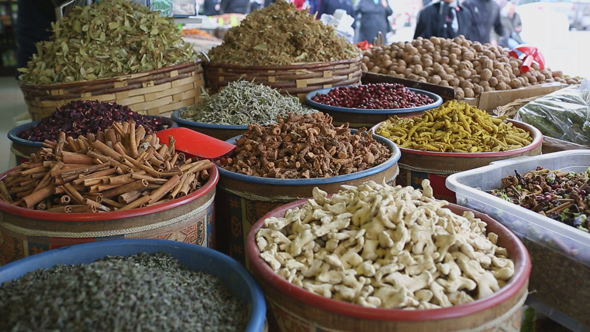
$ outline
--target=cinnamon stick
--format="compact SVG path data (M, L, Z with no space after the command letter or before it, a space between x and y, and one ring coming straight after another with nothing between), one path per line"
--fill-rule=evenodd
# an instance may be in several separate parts
M141 125L139 125L136 130L135 135L135 139L136 143L139 143L144 138L146 133L145 128Z
M70 205L72 214L73 213L95 213L97 212L97 208L93 206L87 205Z
M119 187L103 192L103 197L108 198L114 197L130 191L137 190L148 186L149 183L145 180L137 180L137 181L123 185Z
M124 146L121 142L117 142L114 146L115 150L120 154L123 155L129 155L129 152Z
M180 177L177 175L175 175L171 178L164 184L150 195L151 199L149 200L150 204L152 202L158 201L160 199L169 192L180 182Z
M105 131L105 138L107 142L112 142L113 146L117 141L115 129L111 128ZM115 124L114 122L113 124Z
M97 210L101 210L106 212L111 211L111 209L93 200L86 198L84 200L84 204L96 208Z
M47 211L51 212L62 213L71 213L72 211L72 207L69 205L62 206L64 205L60 206L59 206L48 209Z
M76 185L85 183L84 182L84 181L94 179L101 179L117 172L115 168L110 168L105 170L95 172L90 174L80 175L80 178L72 182L72 183Z
M60 201L61 204L65 204L66 205L70 203L71 202L71 198L70 196L66 194L66 195L61 196Z
M120 208L119 211L128 210L139 207L149 202L152 196L146 195Z
M158 177L160 176L159 172L156 171L152 168L142 164L134 159L128 156L123 156L124 158L135 166L145 171L153 176Z
M67 183L63 186L67 193L79 204L84 204L84 197L76 190L73 187L70 183Z
M102 198L102 202L105 204L107 204L116 208L120 208L124 206L124 204L122 204L113 200L106 198Z
M87 138L89 145L93 145L92 144L96 139L95 135L92 133L88 133L87 136Z
M23 201L25 204L27 208L31 208L41 201L53 194L55 193L55 189L54 185L49 185L45 187L30 194L25 197L23 197Z
M181 190L181 189L185 187L185 183L187 188L189 187L187 183L188 182L190 183L192 176L193 181L195 177L194 173L190 173L192 174L185 174L181 177L181 181L180 182L169 195L169 199L175 199L178 194Z
M84 174L92 173L95 171L102 170L109 167L109 164L98 164L100 165L95 165L84 168L81 168L67 171L62 173L62 178L65 176Z
M49 168L43 166L39 166L37 167L25 170L21 172L22 175L26 175L40 173L45 172L49 170Z
M6 184L5 185L4 181L0 181L0 191L4 196L7 200L9 202L13 202L13 198L12 197L8 191Z
M142 191L138 190L133 191L129 192L123 194L119 196L118 201L119 203L128 204L135 200L141 196L142 196Z
M130 157L135 158L139 155L137 147L136 133L135 122L131 122L130 127L130 132L129 136L130 142L129 141L130 151Z
M160 178L155 178L150 176L141 174L138 172L131 174L131 178L136 179L144 179L152 183L158 183L162 184L167 182L169 180Z
M60 132L58 138L56 147L55 151L55 155L60 156L61 156L66 139L66 135L65 132Z
M62 156L62 161L66 164L82 164L93 165L95 164L94 159L86 155L80 154L74 153L76 154L67 154L63 153Z
M105 144L99 141L95 141L92 146L101 153L106 156L108 156L116 160L117 161L121 160L122 162L123 158L122 155L110 148Z

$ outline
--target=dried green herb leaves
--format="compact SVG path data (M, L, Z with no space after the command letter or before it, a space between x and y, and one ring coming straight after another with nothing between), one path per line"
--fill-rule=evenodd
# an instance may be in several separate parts
M126 257L108 257L87 265L59 265L49 269L38 269L19 278L0 284L0 331L7 331L166 331L244 331L248 317L248 310L245 304L233 297L220 279L201 272L189 271L169 254L163 253L148 254L141 253Z
M186 62L196 58L191 44L183 42L181 33L170 18L163 17L156 11L152 12L147 7L123 0L104 0L99 4L74 8L67 17L52 24L53 35L50 41L37 42L37 52L28 63L27 67L18 69L23 73L20 77L21 81L33 84L44 84L90 80L146 71Z
M303 107L297 98L288 96L283 96L276 90L270 87L246 81L236 81L231 83L218 93L211 96L207 95L202 95L202 101L198 104L189 107L179 112L180 117L192 121L211 124L232 125L247 125L251 123L264 124L276 123L277 115L286 116L287 112L299 114L310 114L316 110Z
M252 12L236 27L231 28L226 34L222 45L215 47L209 51L208 56L212 62L217 63L244 65L284 65L301 62L320 62L350 59L359 55L358 49L337 35L332 27L327 26L316 20L305 11L296 10L295 6L285 1L278 1L263 9Z

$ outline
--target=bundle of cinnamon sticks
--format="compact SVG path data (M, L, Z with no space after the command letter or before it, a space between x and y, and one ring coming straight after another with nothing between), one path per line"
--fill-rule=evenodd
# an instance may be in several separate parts
M210 160L188 160L183 153L175 150L175 139L170 135L168 144L160 144L158 137L154 134L147 135L142 125L136 127L134 122L115 123L105 131L96 135L90 134L76 138L66 137L65 133L61 131L58 141L45 141L41 150L31 156L31 160L23 164L0 181L0 199L16 206L53 212L74 213L105 212L131 209L164 203L176 198L185 196L198 189L209 177L208 169L214 166Z

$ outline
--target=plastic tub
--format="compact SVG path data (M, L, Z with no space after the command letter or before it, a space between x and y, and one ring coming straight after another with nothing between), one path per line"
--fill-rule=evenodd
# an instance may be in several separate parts
M218 250L228 253L232 257L247 266L247 262L245 254L245 240L249 230L258 219L268 212L284 204L307 197L311 197L313 188L317 187L329 193L338 192L343 184L352 185L357 185L370 180L380 183L384 181L392 183L399 172L397 164L401 154L398 147L392 142L382 137L373 135L374 138L389 147L392 152L392 157L380 165L360 172L326 178L298 179L282 179L255 177L228 171L219 167L220 177L216 201L217 237ZM234 144L237 137L226 142Z
M402 155L399 162L400 172L396 182L403 186L410 185L416 188L421 188L420 184L423 179L429 179L436 198L446 200L455 204L456 200L455 193L449 190L445 185L446 178L451 174L487 165L494 161L523 156L536 156L541 154L543 137L542 133L534 127L525 123L508 119L516 127L521 128L529 132L533 139L532 143L525 147L513 150L497 152L462 153L423 151L405 148L400 148ZM375 134L381 123L371 128Z
M185 127L193 130L210 136L224 141L236 136L241 135L247 131L248 125L227 125L211 124L196 122L184 119L179 115L181 110L178 110L172 113L172 119L176 122L182 127Z
M164 203L152 206L123 211L116 211L101 213L61 213L33 210L14 206L0 200L0 266L37 253L64 246L82 243L131 238L150 238L167 239L210 247L215 247L215 233L214 202L219 174L216 168L211 168L208 182L196 191L186 196ZM0 174L1 179L15 169Z
M533 266L530 282L531 296L535 300L530 303L532 307L574 331L590 330L590 315L588 315L588 299L590 295L590 234L584 232L489 194L483 191L501 188L501 178L514 174L515 170L522 174L539 166L553 170L583 172L590 166L590 150L574 150L496 162L491 165L451 175L447 180L447 186L457 194L457 203L490 215L516 233L523 241L530 253Z
M57 250L53 250L23 259L0 268L0 284L19 277L29 272L42 268L50 268L56 265L88 264L108 255L128 256L143 252L149 253L164 252L169 253L190 270L203 272L220 278L233 296L246 303L249 310L249 320L245 332L258 332L264 330L266 306L262 291L250 274L239 264L227 256L213 250L190 244L164 240L142 239L134 239L82 244L73 246L63 247ZM184 307L178 310L186 310Z
M307 105L328 114L333 117L333 122L335 126L349 122L350 128L369 128L395 115L406 117L413 116L418 116L424 113L424 111L438 107L443 103L443 99L438 95L428 91L412 88L407 88L417 93L424 94L433 99L435 103L411 108L387 109L361 109L340 107L327 105L316 102L311 99L317 94L326 94L331 90L336 88L327 88L310 92L306 96L305 100Z
M493 295L467 304L448 308L428 310L399 310L367 308L357 305L326 298L309 292L290 283L274 272L262 258L255 242L255 232L262 227L265 218L283 216L287 210L304 204L308 200L301 200L274 210L261 218L252 228L248 235L246 248L251 270L264 292L271 314L268 318L272 330L275 318L282 332L299 331L376 331L434 331L438 332L455 331L519 331L521 322L521 307L527 295L528 280L531 269L531 263L526 249L516 236L498 222L483 214L475 212L475 216L486 222L488 230L499 235L498 244L508 250L510 257L515 260L515 273L507 285ZM468 209L452 204L448 206L453 212L461 214Z
M29 160L30 160L30 155L39 151L43 146L43 142L39 142L27 140L20 138L18 134L35 126L41 121L39 120L16 127L9 131L7 135L8 139L12 141L11 152L16 156L17 166ZM154 118L161 118L163 122L167 124L169 128L178 127L178 124L171 119L166 117L152 116L147 115L147 117Z

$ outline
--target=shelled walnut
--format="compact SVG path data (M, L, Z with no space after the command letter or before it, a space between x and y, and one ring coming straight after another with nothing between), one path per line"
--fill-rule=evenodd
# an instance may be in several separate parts
M288 114L287 118L278 117L278 123L265 126L250 124L247 132L236 141L236 155L230 158L222 159L218 163L221 167L230 171L253 176L286 179L331 177L361 171L381 164L391 157L392 153L385 145L373 139L372 135L363 128L353 135L348 126L342 125L336 128L332 123L332 117L323 113L301 115Z

